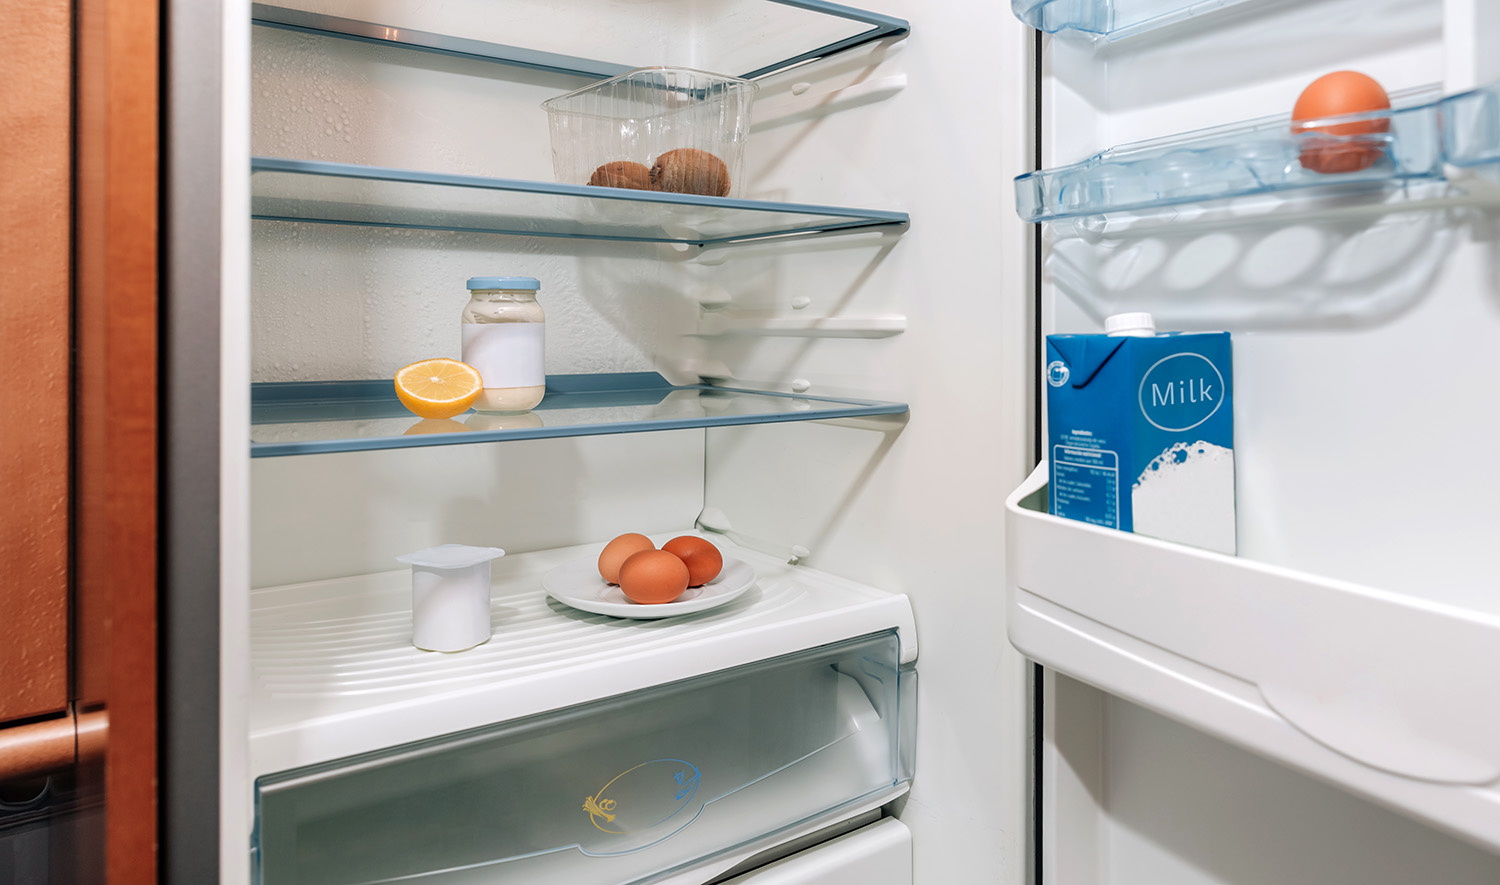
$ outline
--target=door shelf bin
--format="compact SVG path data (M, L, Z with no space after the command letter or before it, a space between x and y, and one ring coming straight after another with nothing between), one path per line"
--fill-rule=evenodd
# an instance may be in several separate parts
M1442 113L1444 148L1447 161L1454 166L1475 172L1500 183L1500 83L1489 86L1450 97L1443 102Z
M252 158L251 209L254 220L635 242L697 245L722 244L789 235L847 233L871 228L901 230L910 220L903 212L775 202L414 171L333 162L257 157Z
M523 9L509 17L470 15L462 21L461 34L418 29L433 18L429 3L382 3L379 24L354 17L369 14L368 4L351 0L341 3L318 2L319 12L306 11L288 3L252 3L252 21L257 25L604 80L633 68L663 63L663 47L655 47L642 26L643 11L639 4L590 6L587 35L578 33L580 22L565 17L566 6L540 15ZM693 66L751 79L878 40L904 38L910 27L905 20L820 0L745 0L720 4L706 24L687 0L675 12L680 20L655 26L680 31L689 20L707 32L695 34ZM515 40L518 21L531 27L521 35L550 45L509 45L498 40ZM572 56L573 44L587 38L598 44L590 57ZM329 13L329 9L349 13L349 17Z
M1075 31L1112 41L1120 40L1228 7L1238 5L1248 0L1011 0L1012 11L1023 23L1047 33Z
M701 860L895 788L910 779L901 742L915 713L901 683L913 675L901 669L898 634L889 631L567 709L262 777L256 782L257 882L349 885L407 879L435 883L517 881L577 884L631 882Z
M1488 700L1500 695L1500 613L1464 609L1047 515L1046 462L1007 500L1008 620L1012 644L1040 663L1427 822L1495 851L1500 849L1500 720Z
M1444 176L1437 103L1431 102L1384 112L1326 118L1319 126L1387 118L1390 132L1335 136L1316 132L1292 133L1289 117L1277 117L1112 148L1076 164L1028 173L1016 179L1016 209L1022 220L1037 222L1123 211L1136 211L1229 198L1309 190L1329 193L1387 188L1411 181L1440 179ZM1368 151L1379 156L1366 170L1322 174L1303 167L1299 157L1310 148L1329 151Z

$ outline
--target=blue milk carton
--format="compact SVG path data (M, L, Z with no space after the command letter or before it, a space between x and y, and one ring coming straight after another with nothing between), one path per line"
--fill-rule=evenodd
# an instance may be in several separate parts
M1107 318L1107 335L1048 335L1046 367L1051 514L1231 554L1236 552L1235 537L1231 346L1228 332L1156 334L1149 314L1124 314Z

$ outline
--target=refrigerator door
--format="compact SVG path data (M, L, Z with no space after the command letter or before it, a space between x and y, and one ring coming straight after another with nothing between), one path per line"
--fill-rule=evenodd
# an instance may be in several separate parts
M1123 722L1168 741L1174 728L1131 705L1160 713L1500 853L1500 720L1482 699L1500 693L1500 608L1486 552L1496 527L1492 498L1500 473L1488 458L1456 454L1500 429L1491 411L1472 407L1494 389L1486 357L1500 332L1494 308L1494 162L1499 118L1487 91L1465 92L1497 75L1474 45L1500 33L1486 4L1424 0L1205 3L1124 1L1018 3L1015 11L1045 30L1041 88L1043 169L1017 179L1016 210L1042 226L1041 309L1043 333L1097 332L1110 314L1149 310L1161 331L1230 331L1234 342L1235 485L1238 556L1227 556L1050 516L1045 463L1007 502L1009 636L1018 649L1052 669L1110 694L1050 690L1048 704L1095 706L1102 712L1074 717L1103 735L1087 749L1054 749L1056 763L1084 785L1042 827L1085 847L1133 803L1191 832L1191 804L1170 785L1133 781L1119 766L1147 765ZM1289 112L1304 86L1340 68L1370 74L1388 90L1393 109L1324 123L1329 132L1295 133ZM1495 876L1500 863L1451 844L1447 856L1467 858L1452 882ZM1332 880L1357 879L1331 831L1324 850ZM1333 147L1370 160L1360 169L1336 172L1317 158ZM1414 827L1391 839L1417 857L1439 845ZM1225 760L1221 792L1253 789ZM1402 881L1390 864L1361 881ZM1107 851L1094 872L1116 882ZM1105 787L1123 778L1133 785L1125 794ZM1162 881L1181 874L1147 865ZM1123 496L1138 478L1120 477Z

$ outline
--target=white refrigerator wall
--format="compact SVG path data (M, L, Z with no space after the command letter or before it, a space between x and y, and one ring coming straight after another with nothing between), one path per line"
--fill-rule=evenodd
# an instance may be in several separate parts
M1098 331L1108 313L1148 309L1162 330L1227 330L1234 333L1236 483L1239 556L1493 613L1500 610L1487 556L1496 525L1493 502L1500 466L1464 457L1460 481L1443 450L1500 433L1500 416L1474 404L1492 393L1490 359L1500 328L1495 215L1470 208L1402 208L1404 197L1444 199L1443 187L1418 186L1381 208L1294 197L1181 207L1135 217L1047 226L1042 270L1044 328L1049 332ZM1313 883L1490 882L1500 880L1499 858L1083 685L1048 691L1047 851L1050 883ZM1477 46L1496 33L1480 4L1433 0L1318 0L1302 3L1253 3L1099 49L1067 37L1048 38L1043 77L1045 166L1068 164L1117 144L1287 113L1303 86L1332 69L1365 70L1396 94L1452 92L1474 84Z
M685 380L674 368L697 349L690 332L698 307L684 295L682 253L668 247L429 231L252 222L251 376L255 382L389 378L402 366L427 357L459 357L459 315L467 301L466 278L481 275L530 275L542 281L539 299L547 313L547 371L552 374L652 371ZM517 552L583 543L628 531L655 532L690 528L702 505L703 435L701 431L673 432L256 460L251 469L252 586L268 586L392 569L394 556L443 542L491 545ZM251 150L255 155L343 162L461 174L547 180L553 175L543 100L585 84L580 78L256 26L252 32ZM437 5L412 22L434 31L465 21L495 22L471 4ZM410 3L377 10L327 4L332 11L363 18L410 13ZM517 22L536 14L520 7Z
M221 228L220 405L220 495L219 756L219 880L222 885L247 885L249 877L248 846L253 824L253 803L248 782L250 671L249 604L250 571L249 514L250 461L248 452L250 361L250 203L247 170L250 160L250 9L246 0L226 0L223 5L220 38L223 56L221 87Z
M1048 673L1043 762L1046 805L1044 882L1052 885L1091 883L1102 885L1242 885L1276 883L1291 885L1400 885L1417 882L1471 885L1500 881L1500 859L1404 817L1066 677Z
M922 641L917 779L899 814L912 830L916 883L1028 882L1027 666L1005 641L1002 499L1031 466L1033 330L1029 230L1014 217L1010 177L1031 168L1030 34L1001 2L889 0L868 7L913 21L910 39L786 73L766 82L747 158L753 197L905 209L914 219L910 232L701 250L254 222L252 378L256 380L383 377L415 358L457 354L456 322L467 275L526 272L542 279L551 373L658 370L681 382L700 373L723 381L909 401L911 420L728 429L258 461L251 467L251 581L259 586L389 569L391 555L451 539L522 550L601 540L619 532L687 529L705 505L746 540L779 553L805 546L809 564L912 597ZM1463 585L1431 581L1427 567L1479 574L1461 543L1493 474L1441 489L1391 465L1426 465L1443 397L1410 410L1384 408L1395 375L1450 356L1482 361L1495 332L1494 219L1392 213L1372 221L1316 221L1286 234L1252 226L1106 233L1090 250L1049 241L1044 318L1052 331L1095 329L1103 314L1135 304L1158 312L1163 327L1230 328L1235 337L1245 553L1342 577L1408 575L1405 593L1461 593ZM1048 706L1075 729L1047 747L1050 788L1046 832L1055 858L1097 858L1097 878L1048 873L1055 883L1383 883L1500 881L1500 859L1076 683ZM1301 85L1326 68L1364 67L1396 90L1441 83L1458 62L1452 9L1483 6L1479 0L1271 3L1220 35L1194 26L1111 50L1108 79L1065 81L1048 67L1047 165L1073 161L1111 144L1282 112ZM253 29L253 153L543 180L552 178L541 100L582 84L575 79L437 57L397 62L378 47ZM839 316L857 337L780 337L749 332L763 319ZM584 55L599 18L586 14L547 46L536 33L499 40ZM669 34L660 51L691 53L693 23L662 29L650 3L631 3L644 33ZM503 14L453 4L462 20L525 27L535 8L506 3ZM1391 444L1381 462L1326 456L1329 438L1355 451L1366 430ZM241 874L246 821L225 816L226 874ZM1348 23L1340 40L1284 25L1302 16ZM1152 63L1177 42L1192 45L1192 74ZM226 661L244 650L230 625L243 602L226 595ZM1340 422L1335 394L1361 404L1359 427ZM379 20L385 4L343 4L342 14ZM226 806L248 788L226 767ZM226 371L226 416L245 394ZM233 430L226 420L226 463L242 465ZM1340 495L1367 502L1374 484L1382 506L1350 508ZM226 327L226 354L234 354L245 330Z
M1029 162L1031 34L999 4L890 1L869 8L913 20L914 36L793 70L764 84L747 153L749 197L907 210L915 221L906 235L872 234L704 250L257 222L253 226L253 376L257 381L384 377L414 358L457 355L457 318L470 274L523 273L542 279L550 373L658 370L670 377L910 401L912 421L837 422L263 460L252 464L252 577L255 587L387 569L394 554L443 541L495 544L516 551L690 527L704 505L720 509L740 540L782 553L806 544L809 564L912 597L923 641L917 785L899 813L912 830L916 882L1027 882L1029 668L1005 641L1001 500L1030 466L1030 240L1007 204L1008 178ZM544 180L552 178L541 100L581 84L576 80L439 57L395 60L383 48L255 28L253 73L254 153ZM807 318L837 318L838 337L765 335L799 325ZM653 4L635 3L647 31ZM577 45L542 47L586 55Z
M903 317L907 331L885 338L783 338L745 335L708 339L706 357L734 378L781 385L805 381L809 393L845 393L910 402L910 420L853 427L821 424L712 430L708 438L706 500L711 515L771 551L805 548L808 564L911 597L921 643L916 777L899 817L912 831L915 881L922 884L1028 882L1027 690L1030 668L1004 639L1003 496L1031 467L1031 239L1009 205L1009 178L1031 161L1030 36L1002 3L934 3L888 0L870 8L913 22L908 40L771 78L758 99L757 125L747 158L755 190L784 197L903 208L912 215L911 229L901 237L839 238L803 245L722 250L722 269L732 308L772 316L839 316L871 327L873 318ZM822 114L796 105L798 92L830 109Z

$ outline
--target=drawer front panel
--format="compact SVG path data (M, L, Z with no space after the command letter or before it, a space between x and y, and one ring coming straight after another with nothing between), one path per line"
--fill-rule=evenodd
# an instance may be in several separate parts
M837 808L906 779L901 723L916 712L902 702L898 640L891 631L578 707L259 779L257 786L256 879L264 885L365 885L378 882L471 883L508 882L629 883L699 860Z

